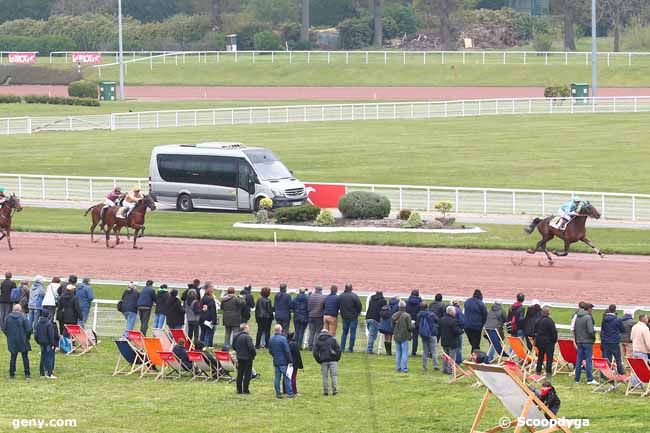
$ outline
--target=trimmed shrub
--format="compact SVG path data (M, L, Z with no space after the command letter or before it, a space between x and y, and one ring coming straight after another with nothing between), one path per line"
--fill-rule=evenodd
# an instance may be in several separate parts
M423 226L423 222L421 216L418 212L412 212L409 217L405 224L403 226L406 228L419 228Z
M340 199L338 208L345 218L360 219L381 219L386 217L390 214L391 204L387 197L376 193L363 191L354 191L347 194Z
M268 223L269 219L268 210L266 209L260 209L255 215L256 219L256 223L260 224L264 224Z
M407 209L401 209L398 216L399 219L404 221L408 220L412 212L411 210Z
M21 98L20 96L12 95L0 95L0 103L21 103Z
M263 31L254 35L254 44L255 50L262 51L275 51L282 50L282 43L280 37L276 33L269 31Z
M567 98L571 96L571 91L568 85L561 86L551 86L545 87L544 92L544 96L548 98Z
M332 213L329 209L321 209L321 210L317 217L315 221L315 225L320 226L330 226L334 224L335 223L335 219Z
M434 208L436 210L442 213L443 217L452 210L453 206L451 202L449 201L440 201L435 203Z
M68 95L72 97L85 98L91 98L98 99L98 87L96 82L85 80L79 80L71 83L68 87Z
M260 200L259 208L269 210L273 207L273 200L269 198L264 198Z
M100 106L100 102L96 99L86 98L79 98L53 97L37 95L30 95L23 98L24 102L30 104L41 104L64 105L89 106Z
M274 217L277 223L299 222L312 221L316 219L320 212L320 208L317 207L310 204L280 208L274 211Z

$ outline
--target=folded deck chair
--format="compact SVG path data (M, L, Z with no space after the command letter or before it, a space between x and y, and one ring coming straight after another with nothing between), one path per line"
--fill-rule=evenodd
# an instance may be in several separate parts
M570 339L558 339L558 345L560 353L562 359L558 362L558 366L556 369L556 373L564 372L570 374L570 375L575 373L575 365L577 361L577 349L574 341Z
M156 378L157 379L170 377L176 379L180 379L185 372L194 373L189 369L185 368L180 360L173 352L169 351L159 351L158 354L163 362L163 365L160 372Z
M531 374L521 369L518 363L510 360L506 360L503 364L504 368L512 372L524 382L532 382L536 383L542 381L546 376L534 373Z
M607 359L594 357L592 360L593 367L600 372L604 379L598 386L593 389L593 392L609 392L615 390L618 385L627 383L630 379L630 375L619 375L615 369L609 363Z
M140 353L138 353L128 341L123 339L114 340L119 352L119 354L113 374L113 376L120 374L128 375L141 370L145 361L144 356ZM120 367L120 363L126 363L127 365Z
M203 352L199 351L188 351L188 359L192 362L194 367L192 381L198 378L202 378L206 381L213 379L216 372L212 367L209 360L205 356Z
M156 375L157 380L161 374L157 373L164 367L164 361L160 358L159 352L163 351L160 339L153 337L144 337L143 341L146 355L146 362L141 371L140 378L141 378L148 374Z
M463 369L460 365L456 363L454 359L447 354L446 354L443 349L442 354L443 362L446 362L452 366L452 378L446 383L451 384L457 382L465 378L472 380L472 374L470 371ZM472 384L472 387L478 386L476 382Z
M628 386L626 392L626 396L632 394L639 394L643 396L647 396L650 395L650 368L646 360L641 358L626 358L629 364L633 374L628 382ZM640 391L634 391L639 387Z
M185 347L186 351L190 351L194 349L194 345L193 343L186 334L184 329L170 329L171 334L173 338L176 343L182 338L185 342Z
M174 345L174 341L170 337L168 333L165 330L157 328L152 329L153 336L160 339L164 351L172 351Z
M525 371L531 369L535 362L535 360L530 354L527 348L525 347L521 338L514 336L508 336L507 339L510 346L515 356L519 359L518 363L521 369Z
M76 355L82 355L86 353L92 349L96 347L95 341L89 337L85 330L79 325L66 324L64 326L66 331L72 342L72 351L67 354L71 354L77 351Z
M229 382L235 380L231 375L236 369L235 362L228 351L216 351L214 352L216 360L219 362L219 369L217 373L216 379L217 381L227 378Z

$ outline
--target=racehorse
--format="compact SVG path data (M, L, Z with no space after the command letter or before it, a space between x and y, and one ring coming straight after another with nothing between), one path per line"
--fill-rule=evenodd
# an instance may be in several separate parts
M94 234L95 228L100 224L100 231L105 231L105 224L103 220L102 210L104 209L104 203L99 203L99 204L92 206L85 211L84 217L91 213L92 223L90 227L91 242L95 242L94 238Z
M103 218L102 227L104 228L107 248L111 248L120 244L120 239L119 235L122 227L131 228L135 230L133 244L133 248L137 249L136 243L139 235L144 233L144 229L145 215L148 208L153 212L156 208L154 199L151 195L147 194L144 198L138 201L133 209L130 213L127 218L118 218L117 213L121 207L114 206L107 209ZM116 237L116 245L110 246L109 242L111 229Z
M0 241L6 237L8 242L9 250L13 250L11 242L11 227L12 217L15 212L20 212L22 208L20 201L13 193L2 205L0 209Z
M534 254L541 249L546 255L549 261L552 265L553 261L545 245L556 236L564 241L564 252L552 251L557 256L562 257L567 256L570 245L576 242L580 241L591 247L601 258L605 256L586 236L586 230L585 226L588 216L599 220L600 214L596 208L588 201L584 201L579 208L578 214L567 224L564 230L560 230L551 226L550 223L555 216L550 216L543 219L539 218L535 218L528 227L524 229L526 233L532 234L536 227L543 238L537 244L535 249L527 249L528 254Z

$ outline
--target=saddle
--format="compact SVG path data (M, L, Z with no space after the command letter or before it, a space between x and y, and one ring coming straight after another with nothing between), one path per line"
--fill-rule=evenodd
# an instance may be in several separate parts
M563 218L559 216L554 216L551 220L549 224L552 228L562 231L564 231L569 221L567 221Z

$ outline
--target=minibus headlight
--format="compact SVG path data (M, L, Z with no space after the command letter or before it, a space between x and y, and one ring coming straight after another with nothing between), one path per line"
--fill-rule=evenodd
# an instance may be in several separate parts
M283 197L285 196L284 191L280 190L277 190L273 189L272 191L275 196L278 197Z

